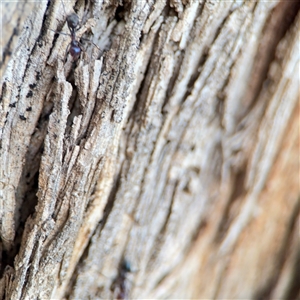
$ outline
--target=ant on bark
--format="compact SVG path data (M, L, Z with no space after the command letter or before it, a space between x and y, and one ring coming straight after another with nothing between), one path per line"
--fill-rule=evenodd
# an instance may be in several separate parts
M120 264L118 274L114 281L113 282L111 288L114 294L114 299L128 299L129 293L128 281L127 277L128 273L133 272L129 263L127 260L123 259Z
M73 14L68 15L66 19L68 28L69 28L70 34L65 33L61 32L56 32L60 34L68 35L71 37L71 41L67 48L65 57L64 61L65 61L68 53L72 56L73 60L73 61L77 61L79 58L81 54L81 52L85 51L82 44L76 39L76 31L80 28L81 24L80 24L78 15L75 13L71 13ZM66 14L66 12L64 4L62 0L61 0L65 14ZM88 41L89 42L93 44L96 48L100 50L98 46L92 42Z
M68 47L67 52L69 51L70 55L72 56L74 61L78 60L82 51L83 51L82 45L76 39L76 31L75 31L79 24L79 18L77 14L73 13L71 15L67 16L67 24L71 34L71 41Z

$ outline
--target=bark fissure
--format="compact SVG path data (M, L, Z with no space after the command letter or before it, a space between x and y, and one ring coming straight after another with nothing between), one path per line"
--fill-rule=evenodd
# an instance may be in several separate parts
M274 271L272 275L268 278L266 283L262 288L258 287L258 289L255 294L255 299L269 299L272 297L272 293L278 283L280 276L283 272L284 265L289 257L291 256L291 251L290 247L286 247L286 245L293 245L293 240L297 234L298 230L298 220L300 212L300 200L299 197L295 203L295 206L291 212L291 216L289 220L289 224L287 224L286 229L281 246L276 254L276 264L274 267L279 271L277 272ZM297 260L297 257L294 258ZM296 265L297 267L297 262Z
M299 186L295 175L299 141L297 106L299 79L295 75L300 62L298 53L299 3L274 1L269 2L159 1L71 1L52 0L47 3L33 3L32 18L25 21L21 13L16 17L17 28L24 24L24 30L20 33L9 30L4 43L13 47L15 36L21 35L15 51L0 66L1 71L6 69L1 85L0 130L0 217L3 254L1 264L0 299L42 298L46 299L129 298L207 298L282 298L297 294L295 264L299 264L297 230L299 219ZM75 63L66 50L71 41L70 36L56 33L58 29L68 35L67 14L76 11L83 24L76 32L76 39L88 38L98 46L90 44ZM122 268L125 262L130 266L131 272Z

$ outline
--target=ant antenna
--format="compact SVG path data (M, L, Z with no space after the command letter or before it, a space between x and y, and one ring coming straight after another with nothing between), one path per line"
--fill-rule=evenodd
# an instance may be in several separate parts
M65 3L61 0L62 6L63 4L63 9L65 13L65 15L67 15L66 12L64 4Z

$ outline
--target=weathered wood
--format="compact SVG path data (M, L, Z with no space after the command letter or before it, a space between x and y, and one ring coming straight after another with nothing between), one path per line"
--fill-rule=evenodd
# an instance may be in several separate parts
M15 49L2 66L2 85L0 118L1 138L0 160L2 264L1 295L3 299L107 299L127 294L131 298L268 298L297 299L296 268L299 264L299 182L296 173L299 169L299 28L300 18L298 2L156 1L135 1L120 3L112 1L75 2L57 1L35 3L30 17L26 20ZM77 37L89 37L101 50L88 43L81 59L73 64L70 56L63 62L71 37L61 34L57 36L54 31L69 32L64 20L74 9L82 21L82 26L76 33ZM123 271L124 262L130 263L130 270Z

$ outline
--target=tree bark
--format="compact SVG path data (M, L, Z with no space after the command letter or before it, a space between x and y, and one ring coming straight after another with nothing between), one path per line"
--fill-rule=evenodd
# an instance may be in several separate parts
M0 148L0 208L2 248L0 294L2 299L100 299L123 298L156 299L165 298L226 299L299 299L299 213L300 209L299 192L299 31L300 24L299 2L283 1L232 2L228 1L156 0L140 1L65 1L55 1L4 5L1 76ZM66 53L71 41L66 19L74 11L82 21L76 32L76 41L91 40L82 47L81 58L75 61Z

